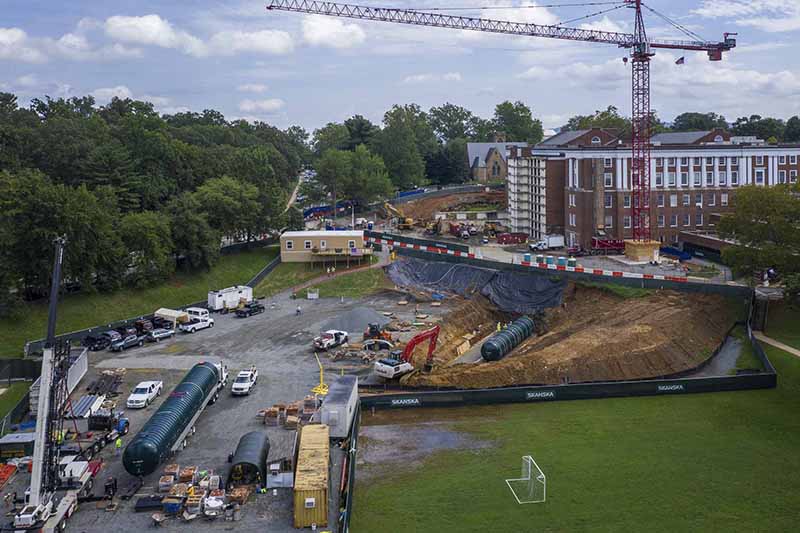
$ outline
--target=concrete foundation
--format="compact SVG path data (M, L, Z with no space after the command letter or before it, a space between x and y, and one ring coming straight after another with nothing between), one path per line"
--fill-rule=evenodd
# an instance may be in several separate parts
M639 241L625 240L625 256L632 261L642 262L657 261L659 260L659 251L661 243L658 241Z

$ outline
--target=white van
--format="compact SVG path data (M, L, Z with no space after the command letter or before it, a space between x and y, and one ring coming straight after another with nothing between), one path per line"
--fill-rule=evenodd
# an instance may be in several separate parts
M189 316L190 320L195 319L208 319L210 315L208 310L203 308L193 307L189 307L185 311Z

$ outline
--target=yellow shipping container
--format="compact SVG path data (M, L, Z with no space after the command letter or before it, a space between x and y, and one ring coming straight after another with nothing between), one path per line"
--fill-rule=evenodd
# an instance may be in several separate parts
M294 528L310 527L313 523L319 526L327 526L328 522L329 449L329 429L327 425L313 424L302 428L300 437L294 482Z

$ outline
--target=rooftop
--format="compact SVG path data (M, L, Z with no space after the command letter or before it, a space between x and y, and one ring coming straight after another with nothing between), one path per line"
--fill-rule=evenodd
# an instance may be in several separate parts
M281 236L281 238L285 238L322 237L338 236L347 237L363 237L363 231L359 230L326 231L324 230L314 230L312 231L290 231L284 232Z
M651 138L651 142L655 143L670 144L692 144L697 142L704 137L710 134L712 131L689 131L685 132L667 132L655 134Z
M467 143L468 159L470 167L478 166L480 168L485 167L485 160L491 149L497 150L500 156L505 160L506 156L506 146L515 146L524 147L528 146L528 142L482 142L478 143Z

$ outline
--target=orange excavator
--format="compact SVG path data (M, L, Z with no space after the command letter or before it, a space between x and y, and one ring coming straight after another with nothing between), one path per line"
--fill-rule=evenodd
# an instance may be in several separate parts
M382 359L375 362L374 369L376 375L389 379L397 378L414 370L414 367L411 361L415 348L425 341L429 341L426 361L424 368L426 372L432 370L433 355L437 342L441 327L437 325L432 328L420 333L411 339L406 345L402 351L398 351L392 352L391 357Z

